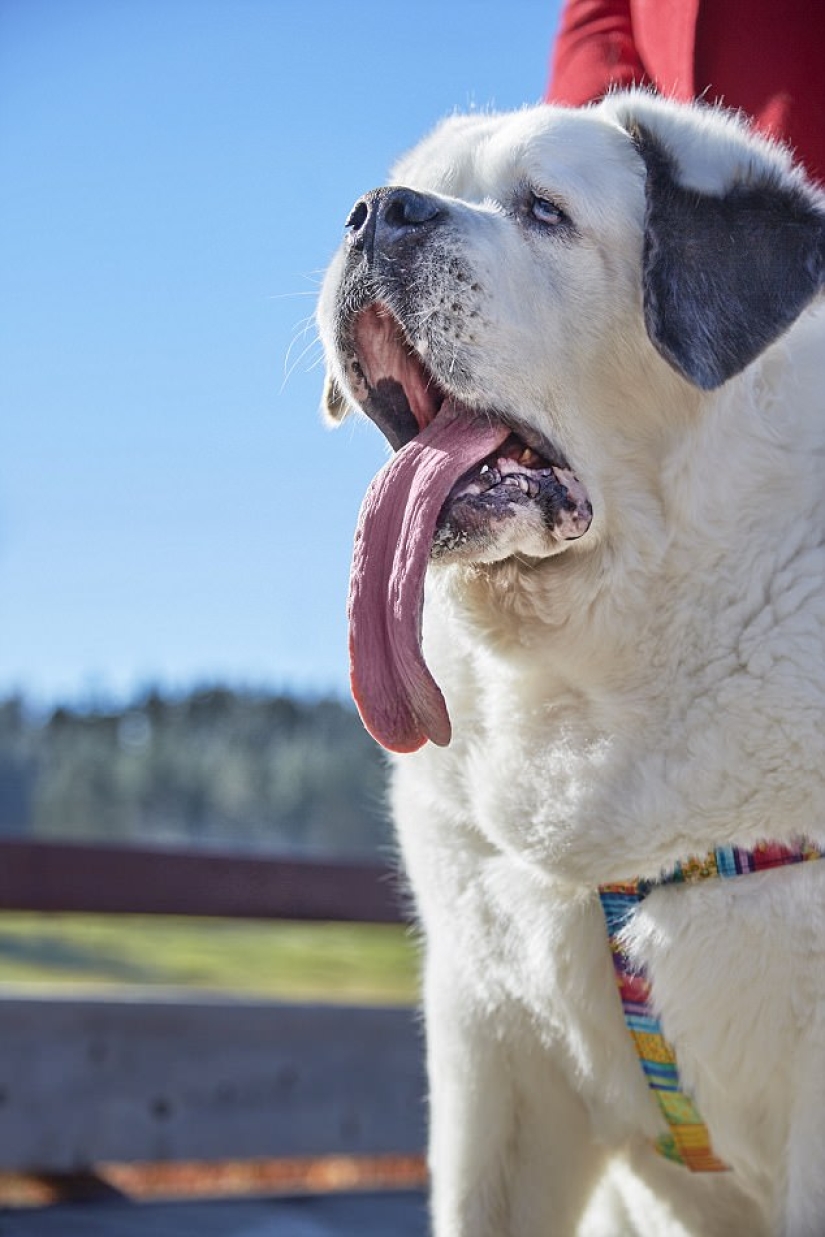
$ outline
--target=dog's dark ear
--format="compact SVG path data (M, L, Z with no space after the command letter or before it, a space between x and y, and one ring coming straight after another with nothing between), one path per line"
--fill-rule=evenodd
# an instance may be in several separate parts
M644 127L636 123L629 131L646 165L646 212L643 263L644 312L648 335L663 357L694 385L706 390L714 389L741 371L786 330L825 284L825 211L804 181L785 179L777 169L735 184L722 196L703 193L679 183L679 168L664 146Z

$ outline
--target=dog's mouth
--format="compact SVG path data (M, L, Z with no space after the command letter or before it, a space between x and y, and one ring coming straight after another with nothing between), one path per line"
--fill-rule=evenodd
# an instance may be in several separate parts
M361 311L353 322L346 364L348 381L355 399L386 436L396 453L370 485L360 513L351 574L349 606L352 691L367 729L390 751L413 752L429 739L442 746L450 742L451 729L444 699L425 663L420 643L425 574L430 560L482 562L503 559L514 553L546 557L586 533L593 513L587 493L559 450L488 409L471 407L453 396L431 373L386 305L374 304Z

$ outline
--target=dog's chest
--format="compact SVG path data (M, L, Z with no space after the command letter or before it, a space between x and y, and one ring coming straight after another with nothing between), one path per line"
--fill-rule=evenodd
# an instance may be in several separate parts
M519 734L513 751L499 744L500 760L480 759L447 773L437 752L423 758L428 776L401 776L396 798L402 839L432 948L455 952L476 999L519 1039L525 1022L556 1058L560 1053L602 1132L655 1138L662 1130L621 1012L604 924L595 889L555 879L546 868L548 821L552 821L563 846L565 819L575 818L595 770L609 763L610 755L596 744L573 760L554 757L565 769L545 792L553 801L544 813L529 762L519 764L515 753L526 749ZM635 956L653 981L653 999L667 1035L675 1045L682 1081L697 1099L720 1155L750 1174L780 1154L794 1084L791 1074L811 1014L825 1003L825 905L817 892L825 863L806 873L797 869L688 889L663 889L648 898L629 931ZM618 839L594 836L590 844L609 849Z

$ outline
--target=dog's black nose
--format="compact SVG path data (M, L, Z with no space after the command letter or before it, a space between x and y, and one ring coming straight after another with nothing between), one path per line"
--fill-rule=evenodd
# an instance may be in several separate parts
M355 204L347 221L350 248L363 251L369 259L376 248L385 251L414 233L420 234L445 216L444 209L437 199L405 187L390 186L371 191Z

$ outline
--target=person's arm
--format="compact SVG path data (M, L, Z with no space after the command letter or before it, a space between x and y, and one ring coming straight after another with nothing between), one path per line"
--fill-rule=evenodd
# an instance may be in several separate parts
M610 87L645 84L648 80L634 42L629 0L567 0L552 53L550 81L545 98L547 102L577 106L600 98Z

